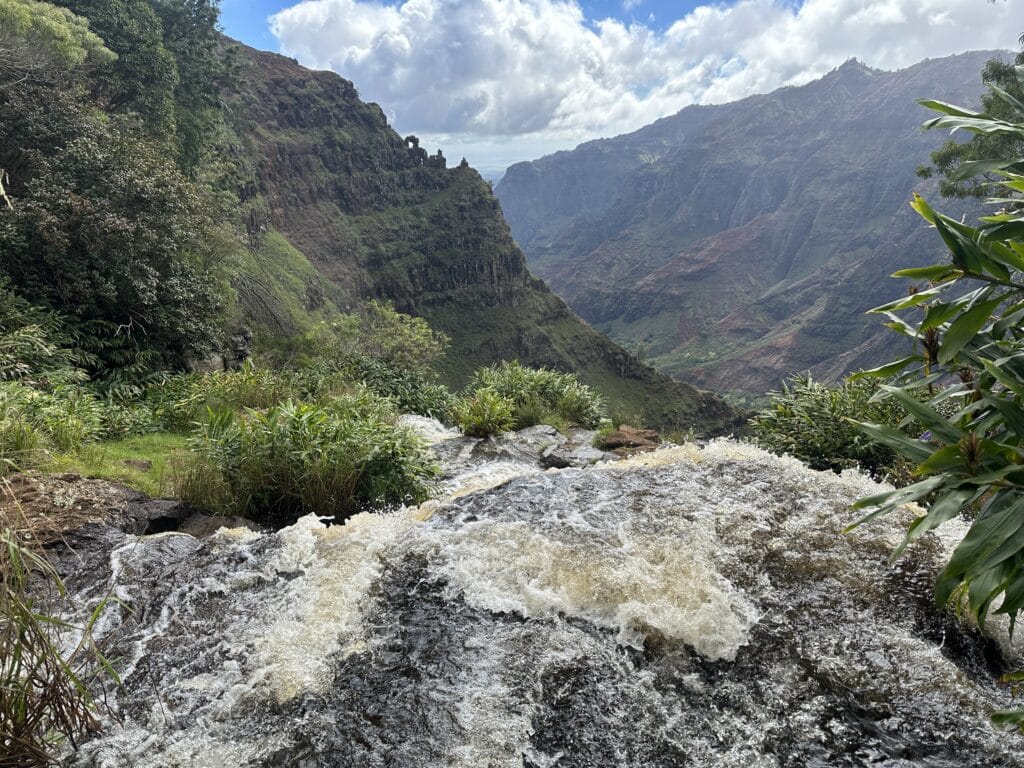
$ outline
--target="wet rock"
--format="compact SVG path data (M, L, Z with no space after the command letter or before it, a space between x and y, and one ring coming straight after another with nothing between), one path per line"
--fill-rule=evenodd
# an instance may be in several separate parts
M551 445L542 452L540 462L544 468L586 467L604 461L614 461L620 459L618 455L596 449L588 445L582 445L567 443L559 445Z
M124 527L133 528L136 510L149 499L145 494L123 485L102 480L84 478L70 473L55 475L29 472L10 476L0 487L0 523L23 530L34 539L43 543L57 542L74 529L91 524L106 524L118 528Z
M609 451L615 451L622 455L631 455L635 453L656 450L660 442L660 436L655 430L640 429L625 425L621 425L618 429L598 439L596 447Z
M195 511L193 507L178 500L170 499L150 499L145 498L129 505L120 523L120 527L127 532L138 535L155 534L179 530L185 519Z
M189 515L176 530L181 533L187 534L197 538L205 538L218 532L221 528L232 529L244 529L258 533L265 533L266 529L254 521L247 518L235 516L215 516L196 512Z

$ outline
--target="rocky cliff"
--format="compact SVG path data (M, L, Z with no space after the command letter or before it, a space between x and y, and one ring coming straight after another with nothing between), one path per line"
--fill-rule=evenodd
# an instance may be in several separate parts
M887 275L899 268L927 262L941 246L907 205L915 187L936 198L935 186L919 182L914 171L946 137L918 130L928 113L913 102L924 97L974 104L982 89L979 72L994 52L976 52L922 63L899 72L881 72L852 60L818 81L720 106L693 106L632 133L511 167L495 189L515 237L533 269L584 318L629 348L643 348L660 370L724 391L759 395L789 373L808 370L827 379L893 356L893 337L864 311L906 289Z
M304 285L289 292L306 313L330 306L345 310L368 298L391 299L398 310L422 316L453 339L444 369L450 384L461 385L475 367L507 358L574 372L609 396L614 411L668 428L718 432L730 430L737 415L719 399L657 373L582 322L543 282L531 275L487 183L464 162L449 169L440 152L428 154L412 136L404 139L389 127L379 106L361 101L353 84L332 73L310 71L283 56L242 48L243 82L233 100L234 130L253 177L244 195L250 208L249 225L261 269L273 271L284 258L297 263L279 281L292 280L301 272ZM241 278L247 314L285 327L289 319L281 295L252 269ZM270 258L267 243L276 245Z

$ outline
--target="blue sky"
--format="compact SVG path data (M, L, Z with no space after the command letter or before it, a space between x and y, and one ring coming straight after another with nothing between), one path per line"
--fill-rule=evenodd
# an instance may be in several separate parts
M631 131L692 104L721 103L818 78L853 56L875 68L898 69L931 58L977 49L1015 49L1024 25L1023 0L990 3L981 0L499 0L222 0L222 25L227 33L255 47L287 54L313 69L332 69L353 82L364 99L378 103L400 134L416 133L430 151L439 145L453 160L465 155L473 166L492 171L591 139Z

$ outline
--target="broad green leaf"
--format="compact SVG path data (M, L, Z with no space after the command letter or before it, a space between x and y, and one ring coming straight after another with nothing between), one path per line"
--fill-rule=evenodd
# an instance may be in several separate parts
M897 506L918 500L926 496L939 487L944 482L944 478L936 477L926 479L899 489L859 499L853 505L853 509L862 509L874 506L884 505L889 506Z
M910 543L958 515L964 507L976 498L981 492L964 489L960 489L939 496L930 506L926 514L918 517L909 526L904 540L894 551L890 559L891 563L900 557Z
M949 287L950 283L945 283L940 285L908 295L881 305L869 310L869 313L886 313L900 310L920 305L939 295Z
M1024 437L1024 409L1018 404L993 394L986 394L983 398L984 402L990 405L997 410L1004 421L1007 427L1020 437Z
M965 466L959 445L953 444L944 446L935 451L930 457L917 466L915 473L921 475L928 475L940 472L946 472L954 469L966 471Z
M914 191L910 206L921 215L925 220L931 224L935 223L937 217L936 213L922 196Z
M849 420L870 437L888 446L917 463L921 462L927 459L933 451L933 447L923 442L911 438L895 428L884 425Z
M892 273L891 277L896 278L935 280L960 272L950 264L945 265L937 265L922 267L902 269Z
M1016 709L1014 710L997 710L992 713L991 718L993 723L997 725L1019 725L1024 724L1024 709Z
M986 371L989 373L1006 388L1018 396L1024 398L1024 381L1020 380L1003 370L1003 366L984 359L983 363Z
M969 118L984 117L983 113L965 109L942 101L927 99L919 99L915 102L930 110L940 112L946 115Z
M1024 128L1016 124L984 116L980 118L953 116L945 116L926 121L921 127L925 130L931 130L937 128L947 128L952 133L962 129L972 133L989 134L1007 134L1024 138Z
M963 432L954 425L948 422L946 418L912 396L901 388L881 384L880 389L896 399L910 415L914 416L923 427L929 430L938 438L947 443L953 443L961 439Z
M1004 159L973 161L966 161L961 163L954 171L949 174L948 179L955 181L961 181L982 174L988 173L999 170L1024 162L1024 158L1016 158L1009 160Z
M985 324L990 320L992 313L1003 301L1003 296L989 301L980 302L954 320L942 338L942 344L939 351L939 362L943 364L949 363L978 333Z
M1014 220L986 227L986 235L1003 240L1024 238L1024 221L1018 220ZM1011 265L1018 269L1022 269L1018 265L1020 261L1016 260ZM1019 200L1006 201L1008 202L1019 203Z
M997 552L1008 541L1018 540L1017 548L1024 547L1024 540L1018 536L1024 526L1024 497L1016 496L1002 502L1000 510L976 520L955 550L946 567L939 576L935 587L936 601L941 605L945 605L956 589L962 582L968 573L992 554Z
M1022 302L1010 307L1003 311L999 320L993 324L993 334L997 337L1001 338L1012 327L1019 326L1024 319L1024 302Z
M990 82L985 82L989 89L1003 101L1012 107L1017 114L1024 117L1024 103L1001 87L994 83ZM1019 159L1014 162L1024 162L1024 160Z
M922 362L923 358L919 355L911 355L873 369L859 371L849 376L849 380L857 380L866 378L889 377L899 372L912 363L917 362Z

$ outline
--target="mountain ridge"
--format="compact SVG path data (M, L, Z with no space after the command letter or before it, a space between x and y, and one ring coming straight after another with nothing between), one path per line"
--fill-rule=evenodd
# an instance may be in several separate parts
M379 106L362 102L353 83L332 72L314 72L285 57L241 46L244 73L233 121L242 154L252 159L249 221L254 239L278 235L312 267L305 294L297 296L311 312L329 304L344 311L367 299L391 300L399 311L421 316L452 338L451 350L440 366L449 385L462 386L476 367L515 357L525 364L573 371L608 396L616 413L668 429L693 429L714 433L732 430L739 416L721 400L657 373L589 327L528 270L487 183L465 163L449 169L439 155L429 156L414 137L401 138L388 124ZM242 301L246 321L275 325L272 291L249 291Z
M896 269L924 261L935 243L905 204L915 187L935 197L934 183L917 181L913 171L944 138L919 134L924 112L909 108L914 98L933 96L956 102L975 102L982 89L979 74L986 60L1002 52L982 51L926 61L897 72L878 71L852 59L819 80L722 105L691 106L636 131L510 167L495 191L530 265L580 315L619 342L646 351L659 369L704 386L750 396L776 386L786 374L807 370L827 378L892 355L891 343L864 311L903 289L887 276Z

